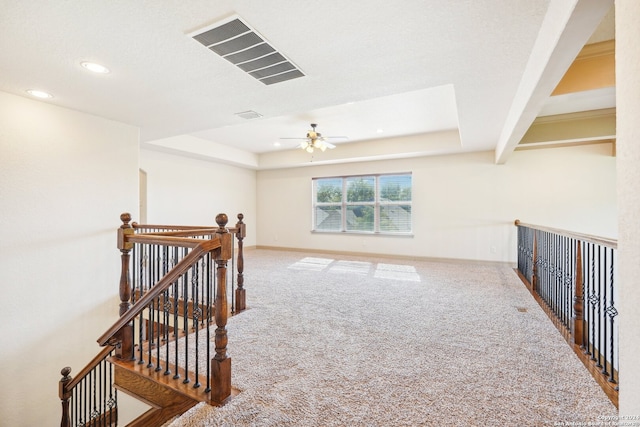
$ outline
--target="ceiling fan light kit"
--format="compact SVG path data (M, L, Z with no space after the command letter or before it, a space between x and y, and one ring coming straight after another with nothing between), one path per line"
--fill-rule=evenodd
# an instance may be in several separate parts
M332 149L336 147L332 144L328 143L324 136L323 138L320 132L316 132L316 128L317 124L313 123L311 125L312 129L307 132L305 141L301 142L300 147L301 148L309 153L313 153L315 149L320 149L323 153L328 148Z

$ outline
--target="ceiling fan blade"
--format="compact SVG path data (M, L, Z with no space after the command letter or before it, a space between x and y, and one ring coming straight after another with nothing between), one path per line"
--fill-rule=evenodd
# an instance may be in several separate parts
M336 146L326 141L324 141L324 144L327 148L332 149L336 148Z

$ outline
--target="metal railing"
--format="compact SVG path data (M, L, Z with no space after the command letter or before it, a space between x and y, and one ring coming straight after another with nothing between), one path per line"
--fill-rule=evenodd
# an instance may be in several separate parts
M595 378L616 406L619 380L618 363L618 333L617 310L618 294L616 286L617 280L617 242L613 240L541 226L526 224L516 220L515 224L518 228L518 271L532 293L541 303L555 323Z

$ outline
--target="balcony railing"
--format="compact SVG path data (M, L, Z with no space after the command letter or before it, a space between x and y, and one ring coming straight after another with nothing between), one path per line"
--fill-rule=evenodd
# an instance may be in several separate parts
M613 240L541 226L526 224L516 220L515 224L518 228L518 258L517 269L522 279L535 297L612 401L617 407L619 378L618 365L618 331L617 312L618 292L616 287L617 279L617 242Z

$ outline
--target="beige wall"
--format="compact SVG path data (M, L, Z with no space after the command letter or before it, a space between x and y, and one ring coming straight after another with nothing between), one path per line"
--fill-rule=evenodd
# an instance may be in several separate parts
M517 151L505 165L495 165L493 152L475 153L337 165L259 171L257 189L258 211L257 242L259 246L390 254L409 256L514 262L516 230L512 222L517 218L523 221L609 237L617 237L615 182L615 158L611 156L611 144L538 150ZM388 172L413 172L413 237L399 237L311 233L311 177Z
M75 374L100 351L95 339L118 317L119 252L116 247L115 230L119 225L119 216L122 211L137 212L138 132L136 128L52 105L0 92L0 291L2 332L0 336L0 364L2 368L0 394L0 426L59 426L61 413L57 390L61 368L71 366Z
M142 149L140 153L140 167L147 173L147 215L148 223L157 224L216 225L215 218L218 213L226 213L229 218L229 225L234 225L237 221L237 213L243 213L245 217L244 221L247 225L247 236L245 242L247 246L255 245L257 211L256 210L256 171L221 163L217 163L173 155L157 151Z
M620 329L620 415L640 416L640 289L637 284L640 273L640 165L640 123L638 119L640 115L640 47L640 37L640 3L636 0L616 0L616 83L618 158L619 237L619 249L620 305L619 309ZM636 425L640 422L634 418Z

